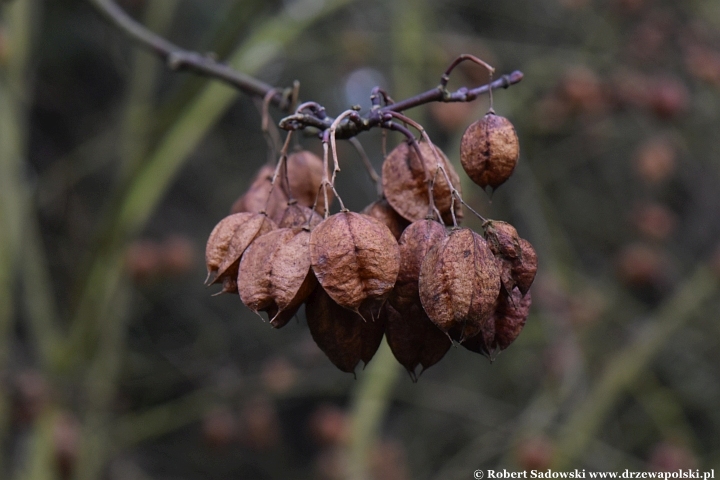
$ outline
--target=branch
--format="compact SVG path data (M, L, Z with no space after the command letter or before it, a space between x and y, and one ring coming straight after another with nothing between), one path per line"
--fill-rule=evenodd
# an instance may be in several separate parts
M87 0L108 20L142 46L160 56L171 70L187 70L221 80L251 96L266 100L281 110L288 110L292 103L292 89L279 90L263 82L216 61L212 56L185 50L152 32L136 21L115 4L113 0ZM386 93L377 88L372 91L373 109L365 114L342 122L336 128L335 137L341 139L349 139L364 131L380 127L392 118L387 115L392 112L399 112L432 102L467 102L475 100L478 96L496 89L509 87L521 81L524 73L515 71L488 84L470 89L463 87L454 92L449 92L446 87L449 74L458 63L466 59L475 58L470 55L460 55L442 75L440 83L437 87L404 100L394 103ZM319 130L319 137L332 126L335 119L326 115L324 107L314 102L301 104L294 114L282 119L279 124L280 128L290 131L310 128ZM379 106L380 97L385 101L385 106Z
M347 139L374 128L380 127L392 119L391 112L397 113L432 102L466 102L473 101L479 96L490 91L502 88L504 89L521 81L523 77L523 72L515 71L488 84L471 89L464 87L452 93L447 91L442 85L404 100L381 107L375 108L363 115L343 122L336 128L336 138ZM295 114L282 119L279 124L280 128L287 130L299 130L307 128L313 128L323 131L329 129L335 118L324 116L320 117L313 112L301 114L299 108ZM373 102L377 99L377 94L372 94Z
M199 53L185 50L149 30L131 17L112 0L88 0L105 18L143 47L151 51L163 59L169 69L177 71L186 70L223 81L249 95L263 99L275 88L250 76L234 70L226 65L218 62L210 55L203 55ZM290 108L290 101L291 89L281 90L276 89L269 102L282 110Z

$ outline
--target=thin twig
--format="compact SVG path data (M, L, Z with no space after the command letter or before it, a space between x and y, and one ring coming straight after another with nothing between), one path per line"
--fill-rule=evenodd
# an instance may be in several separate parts
M358 153L365 167L367 172L375 186L378 194L378 196L382 196L383 191L381 182L381 178L373 166L360 141L355 137L353 137L348 140Z
M164 59L168 68L172 70L187 70L223 81L252 96L263 98L273 87L255 78L237 71L217 61L210 56L182 49L161 36L152 32L136 21L111 0L87 0L108 20L123 31L135 41ZM290 104L289 96L277 91L271 100L274 105L281 109L288 109Z
M245 93L258 98L264 98L271 94L269 102L282 110L288 111L297 101L298 88L296 84L290 89L276 90L272 93L274 87L216 61L212 56L185 50L149 30L129 16L113 0L88 0L104 17L138 43L162 58L171 70L187 70L226 82ZM336 127L336 137L342 139L352 138L361 132L382 126L384 114L388 112L400 112L432 102L467 102L473 100L483 93L499 88L506 88L522 80L523 72L515 71L508 75L504 75L497 80L473 89L463 88L451 93L442 85L396 103L381 89L373 89L375 107L369 112L353 121L345 121ZM313 102L301 104L294 114L282 119L279 124L280 128L290 130L317 128L322 132L329 129L335 119L326 116L322 105ZM472 55L465 54L458 57L450 70L458 63L465 60L471 60L481 64L486 64ZM380 97L386 105L379 107ZM308 108L312 113L301 113Z

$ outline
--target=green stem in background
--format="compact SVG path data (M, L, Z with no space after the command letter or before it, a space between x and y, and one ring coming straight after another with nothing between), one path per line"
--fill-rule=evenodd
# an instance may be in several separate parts
M628 391L643 373L656 354L669 342L676 331L696 316L706 302L717 296L719 288L718 280L706 266L700 266L689 279L684 282L675 294L661 305L656 314L654 322L638 335L637 339L618 352L605 368L604 372L587 397L571 414L558 434L553 469L562 470L572 467L574 461L581 455L603 424L608 414L624 392Z
M87 402L83 407L84 414L80 448L74 479L79 480L93 480L101 477L102 470L106 464L112 448L111 442L112 406L116 398L117 378L119 374L127 329L126 325L129 318L128 311L130 304L130 288L124 281L115 290L115 294L105 302L98 318L102 319L103 327L99 336L97 353L94 357L85 380L84 390Z
M123 136L120 182L126 181L137 168L147 153L149 145L149 140L153 125L156 88L160 70L156 56L144 50L136 50L134 53L132 75L130 79L123 123ZM162 1L152 1L147 4L144 16L146 26L153 31L162 32L167 31L175 15L178 0L166 0Z
M349 454L348 463L348 479L353 480L366 480L370 478L369 471L370 457L373 447L377 446L383 420L388 409L392 390L396 382L401 369L384 338L380 347L367 367L363 372L358 385L353 394L351 409Z

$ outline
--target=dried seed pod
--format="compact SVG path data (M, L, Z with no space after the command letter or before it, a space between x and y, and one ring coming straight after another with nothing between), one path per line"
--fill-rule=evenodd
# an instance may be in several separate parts
M454 202L456 219L462 220L462 210L459 201L453 202L451 189L441 171L436 174L438 161L431 146L422 141L418 143L423 162L418 159L415 149L405 141L390 152L384 162L382 170L382 178L384 193L389 203L396 212L409 221L421 220L427 216L429 207L428 188L428 180L434 179L433 195L436 207L441 214L444 222L448 225L452 224L451 208ZM441 164L447 173L454 188L460 191L460 180L452 165L442 151L436 148Z
M255 312L265 310L273 304L271 293L272 286L270 276L272 269L272 259L277 247L294 236L292 229L277 229L255 239L247 248L241 259L237 278L238 292L243 303Z
M385 320L385 336L393 354L400 364L406 368L414 382L418 380L415 371L418 365L422 366L421 372L440 361L453 344L448 336L444 333L428 318L419 301L403 305L402 313L395 309L390 301L384 304L380 316Z
M206 262L209 274L217 273L211 284L222 282L223 286L222 292L231 293L237 291L236 280L240 258L248 246L258 237L276 228L275 224L266 215L246 212L229 215L222 220L215 228L209 238L206 249Z
M357 364L362 360L365 365L371 360L380 345L384 331L384 324L381 317L373 321L366 321L358 314L339 305L321 288L316 288L306 303L306 314L309 329L314 340L318 346L339 369L345 372L353 373Z
M516 287L509 295L503 292L498 298L496 309L491 319L479 334L464 341L463 346L470 350L484 355L491 359L500 351L505 349L518 337L526 322L532 301L530 293L524 294Z
M387 226L395 238L399 239L403 231L409 224L409 222L401 216L393 209L385 198L383 198L370 204L363 209L361 213L372 217L378 220Z
M501 256L508 259L515 259L521 254L520 239L516 229L511 224L501 221L489 220L485 226L485 237L492 252L497 256Z
M517 263L521 253L520 238L516 230L513 226L506 222L490 220L485 225L485 237L491 250L498 260L501 272L501 279L502 285L506 292L511 292L516 285L516 281L512 273L513 263Z
M399 268L399 249L396 241L389 229L379 221L366 215L346 211L330 216L311 231L310 246L312 268L319 282L332 299L342 306L358 312L364 304L383 301L393 288Z
M523 295L528 292L534 280L538 266L536 253L531 243L524 239L520 239L519 242L521 253L519 257L513 261L512 268L512 275L518 288Z
M310 219L309 226L311 228L319 224L323 219L323 217L314 211L312 209L297 203L293 203L288 206L278 224L279 228L284 228L303 227L308 226L308 219Z
M311 270L310 249L310 232L303 229L294 229L295 235L277 249L273 258L270 278L274 300L279 313L290 312L292 317L317 286L317 280ZM273 326L279 327L273 319Z
M271 189L275 168L268 165L263 165L256 174L248 191L236 200L231 209L231 213L239 213L243 212L258 213L265 211L271 219L276 222L281 218L283 213L287 206L288 201L288 197L283 188L279 185L280 181L280 176L276 181L276 185Z
M490 186L493 190L502 184L511 176L519 158L519 143L517 135L513 126L507 118L489 112L481 119L471 124L464 133L461 142L461 163L468 176L477 184L483 188Z
M399 244L400 254L400 268L395 286L389 300L393 305L395 309L403 313L403 304L419 302L419 296L418 285L422 263L428 252L435 246L440 244L446 236L446 231L444 226L435 221L425 219L414 222L407 227L400 238Z
M215 226L208 239L206 247L206 263L209 279L212 274L218 274L212 284L223 280L219 277L228 267L227 261L233 243L239 241L234 238L238 232L240 240L247 240L247 245L259 234L265 233L275 227L264 215L245 212L230 215L224 218ZM239 245L235 245L232 249L236 251ZM238 256L242 254L242 250Z
M287 158L287 170L289 181L285 181L283 172L281 185L288 197L296 199L302 205L310 207L313 205L320 189L323 176L323 161L320 157L309 151L302 150L290 154ZM323 215L325 211L324 195L321 193L318 198L318 203L316 209L319 214ZM328 201L331 202L332 198L332 192L328 190ZM287 192L287 185L289 184L290 192Z
M237 280L237 286L242 302L255 312L264 311L268 313L271 325L276 328L284 326L295 314L301 305L315 287L315 278L310 271L309 232L301 229L280 228L272 231L256 239L247 249L241 259Z
M431 320L442 330L447 333L457 333L459 341L477 334L492 315L500 289L500 272L496 261L485 240L479 235L468 229L455 229L441 243L429 251L422 263L419 282L419 293L422 305Z

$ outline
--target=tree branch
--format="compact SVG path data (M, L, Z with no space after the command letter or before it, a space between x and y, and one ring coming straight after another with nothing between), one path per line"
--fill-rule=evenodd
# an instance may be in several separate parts
M265 97L274 87L252 77L236 71L224 64L217 61L210 55L203 55L199 53L185 50L162 37L149 30L131 17L112 0L88 0L92 5L109 21L141 46L151 51L162 58L170 70L187 70L223 81L247 94L261 99ZM290 108L289 98L291 90L275 89L276 93L272 96L270 103L282 110Z
M217 62L212 56L182 49L160 36L152 32L136 21L115 4L113 0L87 0L108 20L142 46L150 50L162 58L170 70L187 70L223 81L249 95L262 99L269 98L269 103L284 111L291 107L292 89L280 90L250 76L236 71L224 64ZM463 87L454 92L449 92L446 87L448 74L457 63L470 56L462 54L447 70L437 87L399 102L387 104L390 99L384 92L374 88L372 96L374 105L370 111L351 119L346 119L337 126L334 137L341 139L351 138L362 132L380 127L392 119L389 112L399 112L432 102L467 102L475 100L478 96L495 89L506 88L521 81L523 77L522 71L515 71L488 84L470 89ZM283 118L279 123L280 128L291 131L310 128L319 130L319 136L331 127L335 119L326 115L324 107L313 102L302 104L293 115ZM378 93L382 93L382 97L386 104L380 107Z

